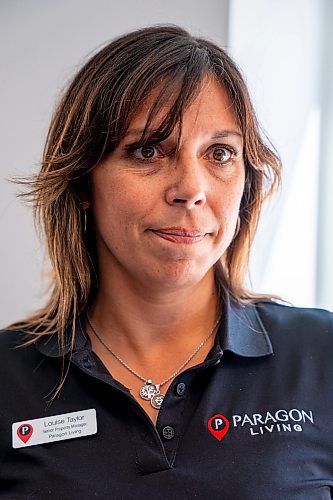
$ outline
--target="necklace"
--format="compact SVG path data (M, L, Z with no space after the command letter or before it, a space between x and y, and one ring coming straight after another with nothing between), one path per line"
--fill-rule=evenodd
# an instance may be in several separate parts
M161 387L174 378L186 367L214 333L221 319L221 314L220 314L212 329L206 337L201 342L194 351L178 369L170 376L158 384L153 383L151 379L147 379L135 371L112 350L104 341L97 332L87 314L87 321L96 337L106 350L112 354L115 359L122 364L125 368L142 381L145 383L140 389L139 392L140 397L144 400L149 401L152 407L159 410L163 402L164 396L160 391Z

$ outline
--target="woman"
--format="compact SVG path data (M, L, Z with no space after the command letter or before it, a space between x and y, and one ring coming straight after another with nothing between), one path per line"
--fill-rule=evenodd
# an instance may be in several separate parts
M52 293L47 305L32 317L14 325L1 335L1 374L2 378L0 491L3 498L141 498L306 499L331 498L333 479L332 367L331 358L333 325L331 313L285 307L245 290L243 282L250 248L262 203L280 180L280 160L262 139L244 81L237 67L225 52L207 40L194 38L178 27L150 27L130 33L110 43L88 61L68 87L52 119L40 173L31 183L30 196L42 225L54 273Z

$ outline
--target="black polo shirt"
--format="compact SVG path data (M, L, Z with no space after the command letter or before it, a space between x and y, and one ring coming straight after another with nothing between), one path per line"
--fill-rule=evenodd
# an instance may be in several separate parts
M204 362L179 374L167 392L155 427L127 389L114 380L91 349L91 345L82 325L77 330L76 343L66 380L59 396L50 404L52 391L59 381L61 366L55 339L51 337L32 346L14 349L15 344L22 341L22 334L3 332L0 337L0 498L9 499L162 499L289 500L332 499L333 492L333 315L325 311L293 308L271 303L243 306L227 301L215 345ZM92 409L96 411L97 433L32 446L12 447L12 423Z

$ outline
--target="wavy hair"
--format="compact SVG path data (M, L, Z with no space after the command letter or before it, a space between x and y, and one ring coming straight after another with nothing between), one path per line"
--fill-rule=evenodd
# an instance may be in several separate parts
M135 31L120 37L105 46L89 59L73 79L59 101L50 124L39 173L35 176L19 180L29 188L23 195L32 202L36 220L42 230L52 267L51 292L46 305L30 317L11 326L12 329L21 329L33 335L33 341L41 335L58 334L59 346L64 350L66 330L72 325L70 338L73 346L76 319L78 314L87 307L98 286L98 270L93 221L90 216L85 230L83 198L89 197L89 176L95 165L115 149L123 137L137 111L153 90L158 92L150 110L148 120L140 142L158 143L168 137L177 125L181 129L182 115L198 93L205 78L212 77L226 90L230 98L235 116L244 138L245 186L239 213L239 230L220 261L216 265L216 279L219 285L238 301L255 301L258 296L248 291L244 284L250 251L262 204L279 183L281 165L279 157L269 142L261 133L246 85L240 71L227 53L209 40L192 36L182 28L167 25L150 27ZM157 130L151 131L149 126L166 104L170 110L163 118Z

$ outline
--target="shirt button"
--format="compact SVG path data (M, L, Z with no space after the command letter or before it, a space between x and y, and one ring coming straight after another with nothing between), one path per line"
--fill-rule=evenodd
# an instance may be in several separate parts
M182 382L178 384L177 384L176 388L176 392L178 396L183 396L185 394L186 390L186 384Z
M83 358L83 363L84 367L87 367L85 368L90 369L92 366L88 355L85 355Z
M169 426L165 426L162 431L162 433L163 437L167 440L169 440L173 439L174 435L175 435L175 431L173 427Z

